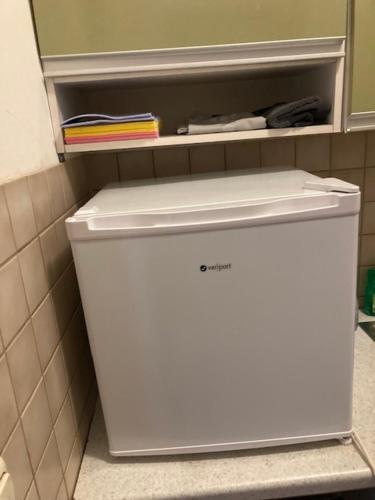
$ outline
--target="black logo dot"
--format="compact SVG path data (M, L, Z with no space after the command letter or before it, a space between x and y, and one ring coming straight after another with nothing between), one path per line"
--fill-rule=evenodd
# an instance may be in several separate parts
M207 266L205 265L201 265L200 267L200 271L202 272L206 272L207 270Z

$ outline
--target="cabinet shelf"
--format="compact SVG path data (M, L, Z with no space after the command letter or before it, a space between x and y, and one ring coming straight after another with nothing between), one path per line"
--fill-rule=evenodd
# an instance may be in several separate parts
M236 141L337 132L341 130L341 119L345 41L344 37L334 38L243 44L228 46L205 47L124 53L44 58L43 62L57 151L59 153L70 153L155 148ZM190 117L199 114L228 114L265 108L276 103L293 101L311 95L319 95L331 110L324 124L299 128L281 129L266 129L250 131L180 136L176 134L177 128L187 123ZM161 119L161 137L157 139L78 144L65 145L60 123L73 115L88 113L121 114L132 114L141 112L151 112Z
M153 149L166 147L179 146L199 145L211 143L222 143L259 139L283 137L291 137L303 135L321 134L334 132L334 125L317 125L314 126L278 129L267 129L247 131L208 134L163 136L156 139L141 140L113 141L67 145L64 146L65 153L77 153L103 151L146 149L150 148Z

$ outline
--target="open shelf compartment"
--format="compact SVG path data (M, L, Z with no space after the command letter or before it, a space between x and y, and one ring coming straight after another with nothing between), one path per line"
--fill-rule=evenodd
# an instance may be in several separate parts
M245 140L251 139L337 132L341 130L341 118L343 75L343 56L328 54L323 57L311 57L295 60L284 60L281 56L278 61L262 62L257 61L215 66L160 68L156 71L129 70L125 68L112 73L52 76L47 78L47 86L58 153L72 153L107 150L138 149ZM301 128L267 129L238 132L192 135L177 135L177 127L186 125L189 118L196 115L226 114L257 110L278 103L296 100L312 95L319 95L331 108L326 123ZM160 118L160 138L156 139L108 142L65 145L60 125L63 120L77 114L90 113L119 114L138 113L151 112Z

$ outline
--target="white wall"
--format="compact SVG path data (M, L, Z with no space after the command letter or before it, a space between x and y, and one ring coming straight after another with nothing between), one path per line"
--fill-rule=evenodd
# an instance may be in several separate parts
M0 183L55 165L58 161L54 144L47 100L36 45L28 0L0 0Z

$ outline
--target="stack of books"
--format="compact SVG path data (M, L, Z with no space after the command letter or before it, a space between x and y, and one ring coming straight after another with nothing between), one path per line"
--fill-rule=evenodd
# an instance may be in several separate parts
M66 120L61 124L64 134L64 139L66 144L74 144L98 142L111 141L118 141L159 138L159 122L157 118L149 112L144 114L126 115L122 116L95 114L87 114L74 116Z

